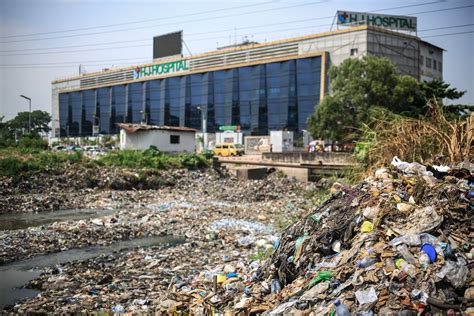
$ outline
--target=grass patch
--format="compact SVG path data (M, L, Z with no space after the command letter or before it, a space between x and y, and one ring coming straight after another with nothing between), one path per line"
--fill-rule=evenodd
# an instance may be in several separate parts
M17 178L23 176L27 176L35 172L46 171L60 172L74 165L79 165L85 168L92 168L106 166L121 167L131 169L149 169L162 170L172 168L184 168L194 170L208 167L211 163L204 155L189 153L173 156L161 153L158 149L153 148L143 151L122 150L108 153L96 159L92 159L77 151L72 153L62 152L54 152L33 148L4 148L0 150L0 176L7 176Z
M208 159L203 155L192 153L187 153L174 156L164 154L154 147L144 151L126 150L122 150L115 152L111 152L104 156L101 156L98 160L99 163L110 166L125 167L134 169L143 168L148 168L161 170L171 168L201 169L209 166L210 164Z
M0 153L0 176L18 177L24 175L28 175L35 172L53 170L61 170L68 165L81 163L86 160L80 152L75 152L70 154L66 153L60 153L45 151L35 151L37 150L26 151L22 149L12 149L8 150L2 150Z
M250 258L252 261L261 260L265 260L271 257L272 254L274 249L271 247L269 248L259 247L256 253L250 256Z

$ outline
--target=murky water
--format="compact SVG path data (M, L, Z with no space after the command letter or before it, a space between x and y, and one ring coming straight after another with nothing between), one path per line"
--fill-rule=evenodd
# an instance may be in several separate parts
M0 231L5 230L11 230L22 229L30 227L39 226L58 221L75 220L94 218L113 214L119 211L120 209L109 210L95 209L72 209L68 210L61 210L49 212L33 213L7 214L0 215Z
M118 242L108 246L97 246L74 249L32 258L27 260L0 266L0 311L9 305L20 299L33 297L37 295L40 291L20 288L31 280L39 276L42 268L53 266L76 260L86 260L103 254L107 255L115 252L139 247L143 248L161 245L170 246L174 246L184 242L183 238L168 236L164 237L148 237L126 241Z

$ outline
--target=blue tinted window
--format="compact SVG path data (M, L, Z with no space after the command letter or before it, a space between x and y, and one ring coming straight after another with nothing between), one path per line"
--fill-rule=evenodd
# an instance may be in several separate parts
M81 136L82 110L82 92L72 92L71 95L71 124L69 127L69 136L76 137Z
M111 111L110 92L111 88L101 88L97 90L97 107L99 110L99 134L110 134L111 132L110 125Z
M261 70L262 66L253 66L251 67L245 67L239 68L239 93L240 115L240 122L241 130L249 132L258 128L259 107L262 99L260 92L260 90L266 91L264 89L260 89L261 85ZM264 92L263 96L265 96Z
M133 83L128 86L128 114L127 121L131 123L141 123L143 119L143 89L143 85L140 81L139 83Z
M59 117L60 133L60 137L66 137L70 136L68 134L69 126L71 122L70 117L70 110L69 112L70 106L70 94L68 93L63 93L59 94Z
M180 121L179 120L180 116L181 84L181 77L174 77L172 78L165 79L169 84L168 88L169 106L169 113L168 122L165 122L166 125L173 126L179 126Z
M126 89L125 85L120 85L118 86L113 86L112 89L111 117L111 129L113 134L117 134L119 132L118 123L124 123L126 118Z
M295 60L289 60L288 63L289 71L288 69L289 75L288 98L288 109L287 126L288 130L298 131L298 115L297 98L296 75L296 64Z
M320 81L321 75L321 58L317 57L316 58L298 59L296 63L297 100L298 110L298 128L300 131L306 128L306 124L307 118L313 113L315 106L320 102L320 89L321 85Z
M148 110L148 123L154 125L160 125L160 119L162 111L161 92L161 84L162 80L153 80L148 82L147 81L146 100L146 106Z
M289 129L298 132L306 128L306 121L320 100L321 57L307 58L231 69L149 81L145 83L137 82L126 86L122 85L80 92L59 94L60 136L91 135L94 121L94 113L99 117L100 133L104 134L117 133L116 123L125 122L141 123L145 117L148 123L160 125L183 125L201 130L203 117L207 123L207 131L212 133L221 125L240 125L243 132L262 135L268 134L269 130Z
M238 92L236 89L238 85L237 77L235 75L235 70L214 71L214 96L215 118L215 122L216 128L225 125L231 125L236 118L233 109L238 108L236 103L238 99Z
M290 88L290 62L283 62L279 63L266 64L267 105L268 113L268 130L280 130L288 127L288 113Z
M92 135L95 116L96 103L95 98L95 90L84 90L83 93L83 110L84 112L82 124L82 136L88 136Z
M184 77L180 77L181 84L180 93L180 116L179 114L180 120L180 125L183 126L189 126L191 111L192 111L191 106L191 81L190 76L182 76Z
M202 111L207 111L207 89L203 80L204 74L196 74L190 76L190 106L188 115L186 116L185 125L186 126L194 128L198 130L202 130Z
M215 105L214 82L214 72L204 73L202 80L203 80L203 93L205 100L202 101L207 103L207 110L205 113L207 129L207 132L214 133L216 129L215 118L215 108L214 103Z

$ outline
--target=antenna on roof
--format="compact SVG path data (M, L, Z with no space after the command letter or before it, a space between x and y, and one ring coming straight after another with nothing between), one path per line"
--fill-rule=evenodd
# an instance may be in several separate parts
M192 57L192 54L188 46L184 40L184 38L182 41L188 52Z
M337 14L338 13L336 13L333 18L332 25L331 23L330 31L332 31L335 21L336 23Z

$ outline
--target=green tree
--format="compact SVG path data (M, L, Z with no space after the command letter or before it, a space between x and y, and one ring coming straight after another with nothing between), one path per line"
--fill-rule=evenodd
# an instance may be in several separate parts
M51 121L51 116L48 112L39 110L31 111L31 134L38 135L49 132L50 130L49 124ZM11 131L23 131L27 132L29 124L29 112L19 112L16 117L8 122L8 126Z
M362 125L368 123L370 119L370 109L376 107L385 108L395 113L413 116L423 113L425 101L424 95L417 80L409 76L401 76L397 74L395 66L386 58L381 58L373 56L365 56L361 59L347 59L341 65L331 67L330 72L332 94L325 97L308 120L308 129L314 138L329 138L335 141L348 141L359 137Z
M431 81L425 81L421 84L421 88L424 95L427 99L436 99L439 105L443 104L443 99L455 100L461 98L467 91L460 91L455 88L450 88L450 84L444 82L439 80L433 80Z
M0 147L6 147L11 146L14 142L14 136L8 126L8 122L4 122L4 116L0 116Z

